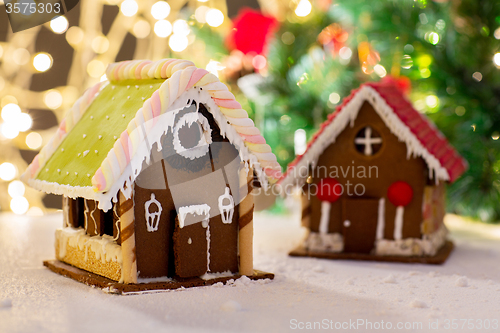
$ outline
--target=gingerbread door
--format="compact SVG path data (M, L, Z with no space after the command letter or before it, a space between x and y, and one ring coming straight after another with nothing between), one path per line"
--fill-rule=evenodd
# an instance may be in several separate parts
M359 253L370 253L375 246L379 200L370 198L349 199L347 198L342 200L342 217L343 225L344 247L344 252Z

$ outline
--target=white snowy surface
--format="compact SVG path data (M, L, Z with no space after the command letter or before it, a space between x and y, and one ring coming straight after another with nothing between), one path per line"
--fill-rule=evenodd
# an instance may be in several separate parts
M354 329L348 322L369 321L372 325L392 323L392 330L380 329L376 331L397 331L396 324L411 325L422 323L420 328L400 329L406 332L442 332L453 331L476 332L493 331L494 320L500 321L500 227L469 223L455 216L447 216L447 224L457 247L445 265L439 266L407 264L322 260L311 258L290 258L286 253L298 244L305 233L299 226L299 217L285 216L273 216L260 213L255 216L255 268L277 274L275 280L252 282L245 277L228 286L219 285L150 294L119 296L109 294L55 274L42 266L42 260L54 258L54 230L62 224L62 215L54 214L40 218L0 215L0 332L276 332L299 331L299 325L317 322L334 326L324 331L351 331L366 332L375 331L364 324ZM458 329L445 329L446 320L457 319ZM487 325L488 319L491 329L479 329L479 324ZM335 324L344 326L345 330L335 330ZM429 323L435 324L437 329L429 329ZM472 324L474 328L468 329L467 324Z

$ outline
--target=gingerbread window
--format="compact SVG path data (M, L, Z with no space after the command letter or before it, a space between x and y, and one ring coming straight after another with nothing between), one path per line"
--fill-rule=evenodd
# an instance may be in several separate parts
M371 156L377 153L381 149L383 141L382 138L378 132L370 126L366 126L359 130L356 136L354 141L356 150L366 156Z

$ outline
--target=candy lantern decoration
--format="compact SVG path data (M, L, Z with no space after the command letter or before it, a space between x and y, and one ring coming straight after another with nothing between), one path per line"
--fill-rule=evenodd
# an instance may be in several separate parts
M343 188L341 184L334 178L325 178L320 181L319 187L319 191L317 196L321 201L321 215L320 219L319 232L322 234L327 234L328 232L330 213L332 203L337 201L340 197L343 192Z
M396 206L397 206L395 218L394 237L395 240L399 240L402 239L403 219L404 211L404 207L408 205L411 201L413 197L413 190L409 184L405 182L401 181L396 181L390 185L387 192L387 196L390 202Z

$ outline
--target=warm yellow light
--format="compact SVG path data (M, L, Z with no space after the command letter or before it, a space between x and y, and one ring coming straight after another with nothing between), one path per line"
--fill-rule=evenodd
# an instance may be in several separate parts
M300 1L296 8L295 13L296 15L300 17L304 17L310 14L312 9L312 7L311 3L307 0L300 0Z
M134 16L137 13L138 9L138 5L136 1L134 0L126 0L121 3L120 9L123 15L124 15L128 17Z
M26 213L27 212L29 208L29 204L28 200L24 197L23 196L20 196L13 198L10 203L10 207L13 212L18 215L22 215Z
M216 9L210 9L206 14L205 19L208 24L209 25L213 27L217 27L221 25L223 23L224 19L224 15L220 10Z
M3 48L0 44L0 58L2 58L3 54Z
M6 106L8 104L18 104L18 100L13 96L11 95L7 95L3 97L0 102L0 107L2 108Z
M44 214L42 209L38 207L32 207L28 209L27 215L32 216L43 216Z
M109 42L107 38L104 36L98 36L94 38L91 45L93 50L97 53L100 54L104 53L108 50L109 46Z
M43 143L43 141L42 137L39 133L35 132L30 132L26 137L26 145L31 149L35 150L41 147Z
M36 54L33 59L33 65L35 69L39 72L44 72L51 68L52 66L53 61L51 56L47 53L42 52L37 54Z
M374 71L378 76L382 78L386 76L387 74L386 68L379 64L378 64L374 66Z
M32 119L30 115L25 113L21 113L18 117L15 123L15 125L20 132L24 132L30 129L32 125Z
M208 2L208 0L198 0L198 1L203 3Z
M12 139L16 138L19 134L19 130L16 126L12 126L12 123L3 123L0 128L1 133L4 137L8 139Z
M16 176L16 172L17 172L15 167L12 163L6 162L5 162L0 165L0 179L1 179L5 181L11 181Z
M2 91L5 86L5 81L1 76L0 78L0 91Z
M14 122L21 113L21 109L18 105L13 103L9 103L3 107L1 113L1 117L4 121L9 122Z
M157 20L161 20L166 18L170 14L171 8L169 4L167 2L163 1L157 1L151 8L151 13L153 17Z
M20 196L23 196L25 192L25 188L24 184L20 181L19 180L15 180L8 184L8 192L9 194L12 198Z
M195 12L195 18L198 22L202 23L206 23L206 15L210 8L206 6L201 6L197 8Z
M44 103L51 109L55 109L59 108L62 104L63 100L62 94L58 91L53 89L48 91L44 94Z
M50 21L50 27L54 33L59 34L61 34L65 32L68 28L69 23L65 16L57 16Z
M219 77L218 71L219 73L219 71L224 69L225 67L226 66L222 66L220 62L212 60L210 60L206 67L206 70L218 77Z
M499 68L500 68L500 53L496 53L493 58L493 61L496 67Z
M150 34L151 28L150 24L145 20L141 20L143 19L137 21L134 25L132 29L132 31L135 36L135 37L140 39L145 38Z
M71 26L68 30L65 35L67 40L70 45L74 46L78 44L82 41L84 37L84 33L82 29L76 26Z
M483 78L483 77L482 73L478 72L474 72L472 75L472 76L476 81L480 82Z
M329 96L329 100L332 104L336 104L339 103L340 99L340 95L338 93L334 92L332 92Z
M175 34L170 37L169 41L169 45L172 50L176 52L180 52L184 50L188 45L188 39L186 36L178 35Z
M189 34L190 30L188 24L185 20L179 19L173 22L173 33L179 35L183 36L187 36Z
M91 77L95 78L99 78L104 74L105 70L105 65L99 60L95 59L91 61L90 61L88 65L87 66L87 72Z
M172 32L172 24L167 20L160 20L155 23L154 30L155 34L159 37L164 38L168 37Z
M24 65L28 63L30 59L30 55L29 51L23 48L19 48L14 51L13 56L14 63L15 63L18 65Z
M430 95L425 98L425 101L428 107L433 108L437 107L439 103L439 100L437 96L433 95Z

